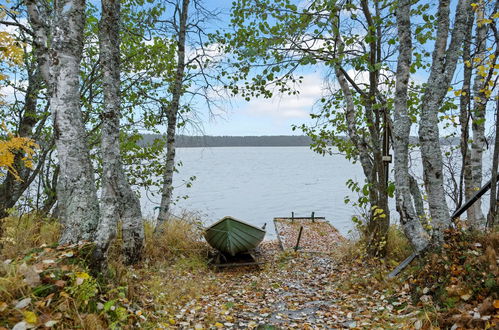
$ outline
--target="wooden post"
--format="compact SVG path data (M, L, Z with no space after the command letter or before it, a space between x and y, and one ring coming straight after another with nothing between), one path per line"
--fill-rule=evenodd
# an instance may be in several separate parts
M294 249L295 252L298 250L300 241L301 239L303 228L303 226L300 227L300 228L298 237L295 248Z
M314 222L315 224L315 212L312 212L311 216L313 224Z
M291 218L293 224L294 222L294 212L292 212L292 217Z

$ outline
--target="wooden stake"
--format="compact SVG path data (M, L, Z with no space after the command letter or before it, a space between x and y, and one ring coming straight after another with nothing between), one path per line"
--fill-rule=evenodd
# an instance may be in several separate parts
M295 248L294 249L295 252L298 250L300 241L301 239L303 228L303 226L300 227L300 228L298 237Z

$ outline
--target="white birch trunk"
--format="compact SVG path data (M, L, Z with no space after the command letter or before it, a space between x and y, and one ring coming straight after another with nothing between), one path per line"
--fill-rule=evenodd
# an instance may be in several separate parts
M100 63L103 75L103 83L104 105L102 116L102 134L101 147L103 166L101 203L102 216L96 237L96 256L102 264L106 261L108 248L116 234L117 220L121 218L123 225L123 239L125 258L126 263L132 263L139 260L144 238L144 233L139 199L131 188L124 172L120 152L120 109L121 105L120 94L120 38L119 34L120 16L120 0L102 0L102 10L99 33L100 49Z
M92 239L99 220L99 211L94 178L80 105L79 82L79 72L83 46L83 33L85 21L85 0L61 0L54 3L54 18L52 24L53 38L49 42L46 12L42 10L43 5L31 0L27 4L30 23L35 31L35 43L40 46L37 54L42 62L41 69L48 86L57 151L60 167L60 173L57 185L57 191L61 220L63 227L60 243L75 243L82 240L88 241Z
M173 191L173 177L175 165L175 139L177 120L180 104L180 99L183 93L183 85L185 66L185 53L186 33L188 14L188 9L190 0L183 0L180 11L179 32L177 43L177 64L175 80L172 90L172 100L166 110L168 122L167 133L167 152L165 169L163 175L163 183L161 199L158 217L157 228L165 221L168 220Z
M484 78L475 73L474 86L473 84L474 103L472 113L472 128L473 136L471 146L470 162L471 168L471 179L466 190L470 191L473 194L481 188L483 172L483 151L486 145L485 134L485 111L488 98L483 91L485 84ZM476 47L476 56L484 62L486 55L487 24L480 24L476 23L476 35L475 41ZM468 219L470 226L477 228L485 226L485 218L481 206L481 199L478 199L470 208L468 215ZM483 3L476 6L476 22L484 19L484 5Z
M467 18L471 9L469 0L459 0L457 7L451 41L447 49L450 20L449 16L450 8L450 0L440 0L437 18L437 33L430 74L422 101L421 115L419 129L419 135L425 182L432 225L435 230L434 236L437 241L441 241L443 237L443 230L450 225L449 211L444 192L442 154L439 137L438 114L444 98L447 93L452 78L454 74L457 62L465 34Z
M430 237L423 227L415 207L418 201L411 193L411 185L418 187L411 180L409 172L409 157L408 153L411 122L410 118L408 114L407 95L410 71L412 52L412 43L410 13L411 0L400 0L396 11L397 23L397 28L399 40L399 52L396 76L396 88L394 102L393 148L394 150L394 164L396 191L396 201L397 209L400 215L400 221L404 231L415 251L419 252L427 246L430 240Z

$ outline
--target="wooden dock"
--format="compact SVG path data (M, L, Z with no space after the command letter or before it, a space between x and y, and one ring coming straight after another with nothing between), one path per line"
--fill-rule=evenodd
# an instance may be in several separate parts
M323 217L315 217L313 213L311 217L280 217L274 218L274 224L278 240L280 245L283 250L292 250L311 253L329 253L333 251L337 245L345 239L334 226L333 226Z

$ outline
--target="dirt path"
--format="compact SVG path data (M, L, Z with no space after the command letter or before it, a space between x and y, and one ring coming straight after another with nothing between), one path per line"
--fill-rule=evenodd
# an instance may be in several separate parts
M396 290L387 289L386 282L383 290L377 290L381 285L374 275L354 266L348 270L326 256L284 253L279 251L276 243L264 244L263 257L268 263L262 268L229 270L206 273L206 280L214 284L207 293L177 308L178 312L172 322L182 327L207 328L211 327L226 328L292 328L308 329L325 328L413 328L416 320L408 295L401 287Z

